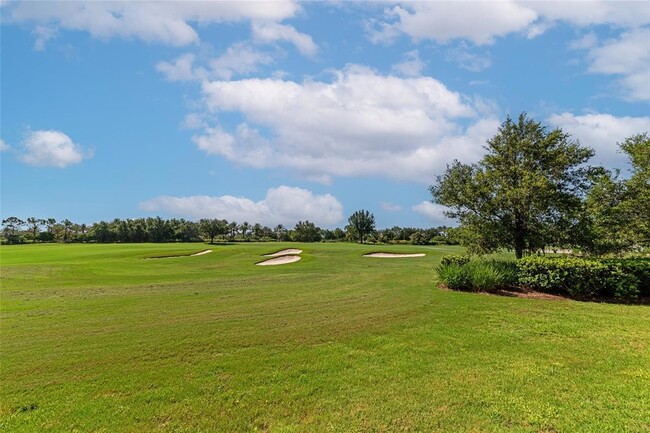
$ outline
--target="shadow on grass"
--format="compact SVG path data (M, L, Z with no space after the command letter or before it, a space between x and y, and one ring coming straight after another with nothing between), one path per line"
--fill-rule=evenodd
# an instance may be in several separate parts
M493 291L452 290L444 285L439 285L439 289L447 291L455 291L469 293L473 293L486 295L521 298L528 299L534 299L554 301L570 301L613 304L632 305L650 305L650 297L640 297L635 300L623 300L615 298L602 298L594 297L590 298L580 297L573 297L547 293L526 289L500 289Z

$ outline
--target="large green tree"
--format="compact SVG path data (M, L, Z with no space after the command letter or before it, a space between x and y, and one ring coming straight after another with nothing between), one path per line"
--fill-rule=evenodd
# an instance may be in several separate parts
M619 144L620 150L628 156L630 164L630 176L626 179L620 179L618 171L611 173L603 173L589 193L586 201L588 214L590 242L589 247L593 253L601 254L606 253L620 253L634 248L650 246L650 137L645 133L629 137L624 142Z
M360 210L353 213L349 218L346 230L350 238L357 240L359 243L363 243L364 239L374 232L375 228L375 219L373 214L366 210Z
M515 250L517 258L521 258L525 253L538 250L548 245L567 246L576 243L584 195L591 185L590 179L597 170L584 164L595 154L592 149L583 147L560 129L551 130L522 113L516 121L508 117L500 127L496 135L486 142L486 155L477 163L467 165L455 160L430 188L434 202L450 208L444 214L460 221L466 241L475 250L487 252L503 247Z
M215 219L200 219L199 222L199 229L200 233L210 239L210 244L214 243L214 238L219 235L224 235L228 233L229 229L227 221L223 220Z

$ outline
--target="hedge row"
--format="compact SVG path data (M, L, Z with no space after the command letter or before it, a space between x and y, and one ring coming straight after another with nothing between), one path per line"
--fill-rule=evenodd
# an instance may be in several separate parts
M610 259L592 259L569 257L544 257L532 256L516 261L472 260L466 255L444 256L437 271L443 283L448 287L455 290L486 291L509 288L531 289L542 292L584 299L611 298L622 300L637 300L639 296L650 297L650 259L642 258Z
M650 259L633 258L627 259L608 259L604 260L569 257L556 258L540 257L528 257L517 261L519 286L549 293L554 293L579 298L615 298L623 300L631 300L650 295Z

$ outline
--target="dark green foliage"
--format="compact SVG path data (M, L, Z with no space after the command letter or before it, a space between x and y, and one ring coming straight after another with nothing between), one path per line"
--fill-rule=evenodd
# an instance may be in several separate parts
M201 234L207 238L210 239L210 243L214 243L214 238L219 235L224 235L228 234L229 230L228 223L226 220L221 220L214 218L216 219L203 219L199 220L198 225L198 229Z
M443 266L452 265L450 264L462 265L466 264L471 260L471 256L464 254L454 254L450 255L446 255L441 258L441 265Z
M590 242L585 245L588 251L595 254L618 253L626 251L650 247L650 137L646 134L639 134L628 138L619 145L621 151L627 155L630 161L630 167L631 176L627 179L621 179L618 172L602 174L596 178L596 183L589 193L586 200L586 206L588 217L587 223Z
M450 263L446 265L441 265L437 267L436 271L442 283L448 288L454 290L471 290L471 284L468 273L464 265L462 265L455 263Z
M348 222L349 223L346 230L351 239L356 239L359 243L363 243L364 239L370 235L375 231L375 219L373 214L366 210L360 210L355 212L349 217Z
M517 262L512 260L491 260L490 264L493 268L499 272L500 276L500 280L501 288L512 288L517 287L519 282L518 273Z
M638 281L638 286L639 294L644 297L650 297L650 259L645 258L624 258L620 259L608 259L604 261L607 263L611 263L613 266L617 264L626 275L633 275Z
M305 221L299 221L294 228L293 235L293 240L301 242L317 242L321 240L320 229L315 226L315 224L307 220Z
M517 281L517 275L515 263L511 261L489 260L470 260L470 257L466 255L453 255L443 257L440 265L436 270L443 284L453 290L476 291L493 291L501 289L505 289L513 287Z
M420 231L418 231L414 233L409 237L411 244L416 245L426 245L430 243L430 238L427 237L425 232Z
M526 253L538 251L549 245L562 246L574 245L579 234L579 213L582 208L582 196L589 189L591 177L599 171L584 164L595 154L593 150L582 146L559 129L551 130L528 118L524 112L517 121L509 118L501 125L497 134L486 143L486 155L478 163L469 165L455 160L430 188L433 201L448 207L447 216L460 220L464 240L472 250L488 252L504 247L514 250L518 259Z
M50 232L40 232L38 235L37 240L40 242L54 242L55 240L54 234Z
M3 231L4 241L9 244L13 244L24 243L24 239L20 236L20 232L21 228L25 225L25 221L22 220L16 217L9 217L9 218L2 220Z
M519 282L524 287L544 292L565 295L578 298L609 298L613 297L623 300L632 300L648 293L648 282L650 274L650 259L620 259L600 260L569 257L561 258L535 257L528 257L517 262L519 273Z
M504 286L504 276L498 268L494 265L492 261L474 260L476 261L471 261L464 266L468 275L472 290L477 291L481 290L489 292L494 291Z
M442 257L440 266L436 270L443 284L452 290L473 291L493 291L503 289L528 289L580 299L616 299L624 301L636 300L639 296L646 297L650 296L650 259L642 258L608 259L604 260L570 257L554 257L532 256L516 261L506 260L470 259L469 255L450 255Z

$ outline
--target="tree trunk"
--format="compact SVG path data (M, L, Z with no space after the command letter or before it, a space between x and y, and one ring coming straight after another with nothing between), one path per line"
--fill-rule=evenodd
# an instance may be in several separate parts
M515 216L514 239L514 245L515 249L516 259L521 259L526 246L525 241L526 230L525 229L525 225L520 216L516 212Z

